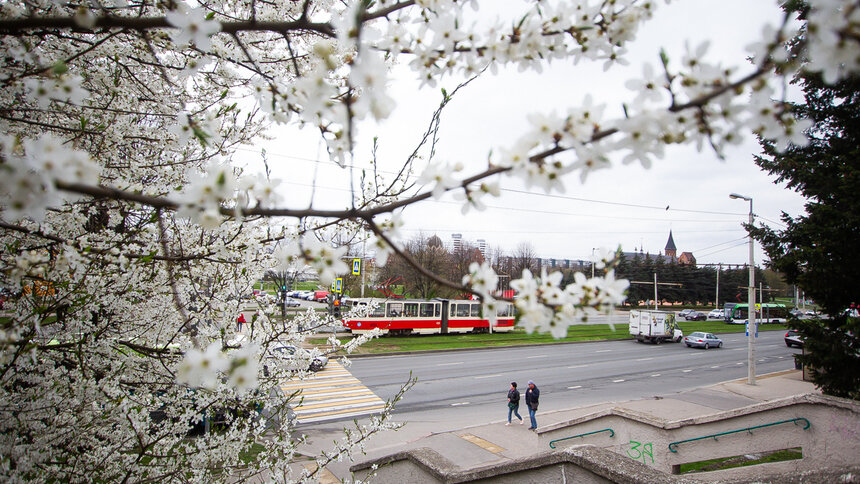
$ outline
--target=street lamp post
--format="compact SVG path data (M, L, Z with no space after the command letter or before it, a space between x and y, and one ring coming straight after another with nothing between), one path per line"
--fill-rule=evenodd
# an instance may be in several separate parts
M748 385L755 385L756 376L755 373L755 346L754 341L757 320L755 310L755 280L754 257L754 242L752 236L750 236L749 245L749 274L748 297ZM749 218L749 223L751 227L754 223L753 208L753 198L733 193L728 196L733 199L742 199L748 201L750 205Z

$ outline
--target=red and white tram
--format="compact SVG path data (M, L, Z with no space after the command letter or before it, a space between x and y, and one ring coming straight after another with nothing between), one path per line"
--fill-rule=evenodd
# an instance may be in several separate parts
M365 333L377 328L384 334L400 335L417 334L482 333L489 332L489 320L482 315L482 304L478 301L437 299L426 300L344 299L344 310L349 311L355 306L372 305L374 310L367 316L343 319L344 327L357 334ZM501 303L501 308L498 312L496 321L492 328L492 332L507 332L513 330L515 323L513 306L508 303Z

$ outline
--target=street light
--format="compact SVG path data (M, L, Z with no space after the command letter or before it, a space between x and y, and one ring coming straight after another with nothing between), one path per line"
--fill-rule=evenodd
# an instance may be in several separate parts
M750 236L749 245L749 275L748 298L748 367L748 384L755 385L755 350L754 341L757 319L755 315L755 281L754 258L754 242L752 236ZM754 223L753 208L753 199L736 193L729 194L730 199L742 199L748 201L750 205L749 218L749 223L751 227Z

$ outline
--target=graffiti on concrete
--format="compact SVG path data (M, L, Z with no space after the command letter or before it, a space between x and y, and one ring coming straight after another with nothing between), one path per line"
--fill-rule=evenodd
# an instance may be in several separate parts
M640 443L640 442L631 440L629 443L630 447L627 451L627 455L634 460L642 459L643 463L647 464L647 458L650 458L650 463L654 464L653 449L653 443Z
M846 440L860 440L860 422L855 418L846 418L845 416L834 414L830 420L830 432L835 434Z

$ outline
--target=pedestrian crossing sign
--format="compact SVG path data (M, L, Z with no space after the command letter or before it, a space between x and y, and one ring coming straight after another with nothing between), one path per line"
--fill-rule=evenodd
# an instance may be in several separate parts
M337 278L334 283L333 286L333 291L336 293L341 293L343 288L343 279L341 278Z
M361 259L353 259L352 264L352 274L355 275L360 275L361 267Z

